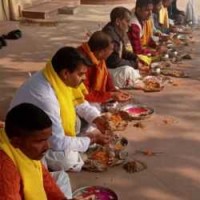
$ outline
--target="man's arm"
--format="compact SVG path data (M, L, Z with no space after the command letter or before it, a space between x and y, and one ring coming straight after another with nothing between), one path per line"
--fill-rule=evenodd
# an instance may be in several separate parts
M62 151L65 150L69 150L81 152L85 152L88 148L90 143L90 139L87 137L71 137L66 135L62 126L62 124L60 114L60 109L59 104L56 100L44 99L40 99L40 106L48 115L52 121L53 124L52 129L52 135L49 140L50 148L54 150Z
M131 26L128 34L129 38L130 41L134 52L136 55L141 54L147 55L150 54L154 55L155 53L155 51L151 50L148 48L142 47L140 35L140 28L135 24L131 24Z
M4 152L0 150L0 198L4 197L2 198L5 200L21 200L23 199L22 194L22 185L20 175L16 167L13 162Z
M119 53L115 52L113 52L108 58L106 61L106 66L107 64L108 68L114 69L118 67L128 65L128 66L132 66L132 63L128 60L121 58L120 59Z
M99 103L103 103L109 100L110 98L111 100L111 92L109 91L104 92L100 91L95 91L92 86L92 83L96 77L95 78L95 74L92 74L91 70L93 69L88 69L88 71L86 75L87 78L86 79L84 83L87 89L88 89L88 93L85 97L86 100L90 102Z
M76 110L78 115L82 118L86 120L89 124L92 124L95 118L99 117L101 116L101 112L94 106L93 106L89 103L87 102L89 101L84 101L83 103L76 106Z

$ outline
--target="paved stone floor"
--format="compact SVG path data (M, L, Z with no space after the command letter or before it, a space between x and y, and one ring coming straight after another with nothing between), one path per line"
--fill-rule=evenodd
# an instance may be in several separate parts
M128 151L130 159L139 159L145 162L148 167L145 171L134 174L127 174L121 166L110 169L106 172L100 173L90 173L86 172L76 173L70 173L73 189L88 185L104 185L116 191L120 200L199 200L200 196L200 125L200 68L199 66L200 60L199 56L200 52L200 33L197 29L194 34L195 42L187 47L187 51L193 53L193 60L184 62L184 64L178 67L185 70L191 76L186 79L176 79L177 86L167 86L161 93L146 93L139 91L134 91L130 90L136 100L155 109L155 114L150 118L142 122L146 128L140 129L133 127L133 123L130 124L126 131L121 133L129 139ZM64 45L71 45L76 46L86 39L86 32L91 30L96 30L108 20L108 15L113 6L81 6L79 12L74 16L60 16L61 22L57 24L51 24L43 26L36 24L25 23L16 25L23 31L23 37L15 41L8 41L8 46L0 50L0 119L4 119L10 101L16 90L29 76L29 72L32 73L42 68L46 62L56 50ZM136 149L148 149L165 152L157 157L147 157L135 155ZM133 5L124 5L131 8Z

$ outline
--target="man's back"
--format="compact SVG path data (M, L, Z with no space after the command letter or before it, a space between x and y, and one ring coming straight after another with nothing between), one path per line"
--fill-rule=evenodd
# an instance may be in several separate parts
M51 86L48 82L44 77L41 71L35 74L29 79L18 89L14 98L12 102L11 103L10 109L19 104L22 103L26 102L35 104L42 109L43 109L44 105L43 106L45 100L45 103L48 99L52 101L50 102L56 103L57 101L55 94Z
M56 96L53 89L49 83L45 78L43 75L42 71L40 71L35 74L22 85L17 91L11 103L10 108L11 109L17 105L21 104L22 103L30 103L35 105L47 113L53 123L52 129L52 133L53 137L52 136L50 140L52 148L57 148L57 146L59 146L58 148L62 148L62 145L58 145L56 141L60 138L61 138L65 135L64 132L61 121L60 114L60 106Z

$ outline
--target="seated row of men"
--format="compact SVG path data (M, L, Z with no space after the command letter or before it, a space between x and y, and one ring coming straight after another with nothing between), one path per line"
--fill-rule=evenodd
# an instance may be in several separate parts
M113 100L121 102L127 101L131 98L130 94L115 88L122 88L133 87L137 82L141 80L141 72L146 66L137 59L140 54L153 55L161 54L164 50L156 46L152 39L153 34L157 32L158 26L155 32L153 24L156 24L156 17L151 18L152 10L155 16L164 5L161 0L137 0L133 14L127 9L123 7L118 7L113 9L110 16L111 20L101 31L94 32L88 40L76 49L72 47L64 47L58 50L42 70L36 73L20 87L11 103L10 110L7 115L5 126L5 131L1 129L0 154L1 171L0 188L0 196L4 196L14 200L23 199L59 199L65 199L64 195L60 191L53 182L48 174L38 161L44 156L48 166L51 170L80 171L84 163L79 152L86 152L91 144L96 143L103 145L109 143L111 137L106 134L105 118L101 117L101 104ZM127 32L133 51L127 50L126 46ZM90 129L81 126L84 120L90 125ZM167 31L162 27L159 31L160 35ZM169 2L169 0L163 0L163 2Z

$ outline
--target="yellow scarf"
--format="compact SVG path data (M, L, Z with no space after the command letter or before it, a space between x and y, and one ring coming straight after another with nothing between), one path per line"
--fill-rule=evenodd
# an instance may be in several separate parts
M150 56L142 55L144 54L140 54L136 56L139 57L137 58L145 64L149 66L151 65L152 59Z
M94 65L96 71L94 75L95 78L92 80L94 80L93 85L93 90L98 91L106 91L106 86L107 82L108 72L106 65L105 60L97 60L97 59L93 53L90 49L90 48L87 43L83 43L81 47L86 54Z
M164 28L169 28L169 19L168 12L167 7L166 9L163 5L159 12L159 22L163 27Z
M58 101L60 105L60 114L62 122L62 125L64 129L66 135L72 136L76 136L75 128L76 118L75 106L84 102L84 96L87 92L87 91L83 83L77 88L72 88L65 85L54 70L50 61L46 65L45 70L44 68L43 73L45 77L51 85L57 97Z
M143 34L141 38L141 42L142 46L148 46L149 44L149 42L151 38L153 35L153 22L151 17L150 19L149 19L144 22L143 29Z
M0 149L5 152L14 163L19 172L22 179L23 185L23 191L24 199L27 200L39 200L37 199L43 200L47 200L47 199L43 184L43 178L41 162L29 159L22 151L18 149L13 147L9 141L9 140L4 130L5 129L0 129Z

